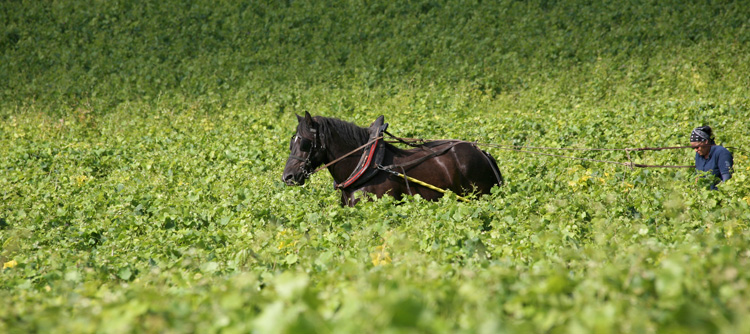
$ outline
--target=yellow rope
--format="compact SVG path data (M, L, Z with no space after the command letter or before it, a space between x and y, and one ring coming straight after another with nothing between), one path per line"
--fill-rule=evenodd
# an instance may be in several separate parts
M413 182L444 194L448 192L447 191L422 181L406 175L395 171L391 171L391 172L400 177L404 178L405 180ZM467 199L457 194L454 195L460 200L468 203L471 202Z

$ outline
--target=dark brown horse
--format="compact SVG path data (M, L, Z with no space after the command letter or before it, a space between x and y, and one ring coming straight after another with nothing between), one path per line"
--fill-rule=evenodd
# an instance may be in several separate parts
M337 188L342 191L341 204L353 206L362 198L356 193L370 193L379 198L387 194L399 199L405 194L420 195L423 199L434 200L443 197L442 193L412 182L408 182L392 173L398 172L442 189L449 190L459 195L474 193L489 194L492 187L504 183L495 159L469 142L453 140L427 142L412 149L404 150L378 139L385 127L382 115L367 129L341 120L319 116L313 117L307 112L304 117L297 116L298 120L297 130L290 143L290 155L286 163L282 178L287 185L302 185L318 166L330 163L353 151L356 152L328 166ZM368 146L369 142L380 146ZM368 148L355 151L363 146Z

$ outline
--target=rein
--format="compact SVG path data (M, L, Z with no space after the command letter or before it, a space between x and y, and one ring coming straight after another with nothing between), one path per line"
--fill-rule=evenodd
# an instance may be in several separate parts
M406 175L404 167L412 166L441 155L454 148L457 144L465 142L459 140L445 141L450 144L441 150L435 151L429 148L426 148L419 144L414 143L410 143L385 131L384 133L404 144L414 147L421 147L430 151L431 153L425 156L404 163L385 166L378 164L375 168L395 176L399 178L403 178L409 188L409 181L421 185L444 194L448 192L446 190ZM357 152L385 137L381 135L370 140L366 143L332 161L321 166L311 172L306 172L306 178L314 174L339 162ZM469 203L468 199L456 194L457 199ZM309 158L303 160L301 157L293 156L291 157L309 163ZM399 173L393 169L400 168L405 173ZM411 193L410 188L408 193Z
M423 157L400 164L394 164L386 166L380 165L374 166L379 170L383 171L403 179L407 182L407 188L409 181L413 182L442 193L445 194L447 191L422 181L406 175L405 173L400 173L393 170L396 168L401 168L403 172L405 167L415 165L445 153L452 149L456 145L464 141L456 140L454 141L446 141L450 144L446 147L438 151L434 151L428 148L427 148L431 153ZM369 146L379 140L384 138L383 136L379 136L372 139L366 143L330 162L323 165L311 172L307 173L307 178L314 174L337 163L351 155ZM388 135L410 146L417 147L422 145L410 144L389 133L385 132ZM460 201L469 202L469 200L456 194L456 196Z
M431 153L423 157L406 162L399 164L394 164L386 166L380 166L379 170L380 169L387 169L391 170L397 168L402 168L414 165L419 164L434 157L439 156L447 152L451 149L456 145L464 141L454 140L456 141L445 141L451 144L443 149L438 151L434 151L428 148L431 152Z
M378 140L383 139L383 135L378 137L374 138L363 145L353 150L334 160L322 166L307 174L308 177L320 171L321 170L331 166L332 165L357 152L365 148Z
M423 162L432 158L443 154L452 148L457 144L463 142L457 140L452 142L449 146L439 151L435 152L423 157L405 163L399 164L395 164L387 166L380 166L387 169L392 169L398 167L404 167L409 166ZM353 150L334 160L319 167L313 171L308 173L308 177L314 174L339 162L349 156L367 147L378 140L383 139L383 135L370 140L366 143ZM397 138L390 134L387 134L392 137Z

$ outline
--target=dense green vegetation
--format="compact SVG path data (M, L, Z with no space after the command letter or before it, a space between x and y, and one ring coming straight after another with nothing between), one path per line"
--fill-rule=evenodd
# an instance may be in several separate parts
M621 2L575 1L430 1L264 2L0 1L0 284L0 332L150 332L295 333L299 332L372 333L430 332L669 333L736 333L750 331L750 230L750 192L748 156L750 100L750 7L740 2L625 1ZM714 127L719 142L734 149L735 177L711 192L686 169L629 169L622 166L524 154L487 148L497 158L508 185L468 204L448 197L434 203L411 197L398 204L389 198L342 209L329 175L320 172L304 187L285 187L280 179L297 113L307 111L367 125L382 113L395 134L413 137L466 139L505 145L614 148L685 145L691 128L705 123ZM691 165L693 151L632 152L636 163ZM575 156L626 162L624 152L570 152Z

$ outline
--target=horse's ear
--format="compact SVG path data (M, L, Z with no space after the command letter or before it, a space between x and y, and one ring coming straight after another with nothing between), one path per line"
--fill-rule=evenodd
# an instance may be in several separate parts
M302 117L296 114L295 115L298 121L298 123L301 123L303 119Z
M305 120L308 126L308 127L312 127L314 123L313 119L311 115L308 111L305 111Z

